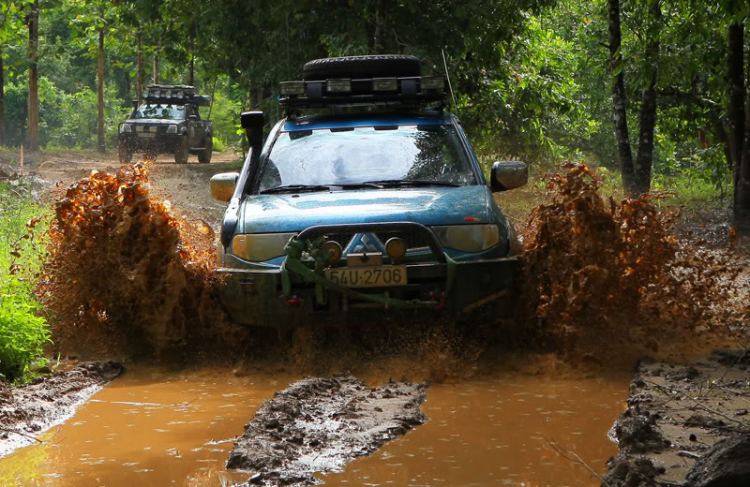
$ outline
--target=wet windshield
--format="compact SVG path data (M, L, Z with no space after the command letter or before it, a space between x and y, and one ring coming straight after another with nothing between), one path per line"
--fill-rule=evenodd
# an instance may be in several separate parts
M476 179L458 135L453 126L432 126L366 127L347 129L324 129L281 133L272 147L269 158L262 168L260 191L280 186L301 185L352 185L375 181L410 181L451 183L456 185L475 184Z
M140 106L132 118L135 119L154 119L177 120L185 120L185 106L164 105L160 104L156 105L146 104Z

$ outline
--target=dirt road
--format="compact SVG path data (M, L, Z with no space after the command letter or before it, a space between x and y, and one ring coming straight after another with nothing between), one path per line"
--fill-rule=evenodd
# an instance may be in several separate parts
M205 221L216 231L220 223L225 205L212 199L209 192L209 179L216 173L240 170L243 156L232 152L214 153L211 164L198 164L196 156L191 156L188 163L184 165L176 164L172 158L167 155L160 155L151 168L150 177L153 193L156 197L170 201L174 213L189 220L199 219ZM115 171L121 166L115 153L101 155L94 153L75 151L41 152L24 155L24 165L20 165L20 151L0 150L0 166L10 173L18 172L27 174L32 177L39 197L45 199L49 197L45 192L49 189L63 189L94 171ZM141 154L136 154L133 159L134 163L143 160Z

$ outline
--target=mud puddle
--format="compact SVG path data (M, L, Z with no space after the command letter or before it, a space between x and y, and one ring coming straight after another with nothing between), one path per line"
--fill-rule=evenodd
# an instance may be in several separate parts
M502 485L534 487L574 487L599 486L600 482L565 449L574 452L600 475L604 474L606 461L617 452L617 446L606 439L606 432L612 425L613 420L624 407L628 377L576 379L556 379L533 376L510 376L457 384L432 384L421 409L430 418L424 425L396 441L387 444L370 457L359 459L349 464L343 473L318 476L329 486L364 485L434 486L445 485L477 486ZM556 448L571 459L564 458Z
M595 486L599 483L585 467L560 455L550 443L572 451L602 475L607 461L618 449L605 435L624 407L629 376L613 378L555 379L529 375L512 374L457 384L432 384L421 409L430 419L405 436L389 442L371 456L353 460L343 472L316 476L327 485L454 485ZM249 474L225 470L234 439L243 433L243 426L252 419L262 403L300 377L281 375L235 377L227 370L171 373L135 368L97 394L65 425L54 428L43 437L45 443L27 447L0 461L0 485L69 487L155 485L193 487L229 485L249 480ZM383 384L382 378L366 378L369 385Z
M263 401L272 397L275 391L285 388L294 377L239 378L232 376L230 371L175 374L141 368L129 369L127 373L98 393L65 424L52 429L41 438L45 443L22 448L0 462L0 485L72 487L106 486L111 487L130 487L138 485L198 487L226 485L248 479L247 474L227 473L224 466L232 446L232 439L242 433L243 424L249 420Z

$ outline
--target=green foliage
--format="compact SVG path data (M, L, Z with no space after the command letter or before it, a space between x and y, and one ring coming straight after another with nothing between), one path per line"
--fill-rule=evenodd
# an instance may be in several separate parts
M97 139L96 131L97 119L97 93L87 86L81 87L79 92L67 93L61 90L48 78L42 76L39 80L40 118L40 126L41 142L43 146L49 145L63 147L85 149L96 147ZM16 82L6 84L5 110L7 119L7 144L11 146L19 146L25 140L28 88L24 78ZM105 130L107 145L111 147L116 144L118 125L126 116L130 109L122 107L115 86L107 85L105 89Z
M37 248L32 238L26 238L29 221L40 214L41 208L34 204L23 186L12 186L8 184L0 184L0 378L9 381L22 381L29 378L31 368L42 359L43 345L49 342L50 336L45 319L37 315L40 309L33 293L31 277L38 268L42 250Z
M226 145L234 147L239 146L244 135L238 135L236 130L240 127L239 122L239 117L243 109L242 103L231 98L230 94L222 90L218 90L214 93L213 104L211 111L211 119L213 123L215 138L219 139L222 145ZM224 79L220 88L228 89L227 80ZM218 150L215 142L214 149ZM204 107L201 111L208 111Z
M213 152L223 152L226 150L224 144L221 139L217 138L218 137L213 137Z
M53 145L86 149L96 147L97 141L96 129L97 123L97 93L88 87L83 87L79 92L61 97L60 103L57 108L63 115L58 126L49 132L48 142ZM109 147L115 146L117 139L118 124L127 116L129 109L122 107L116 97L116 88L108 84L105 88L104 107L105 131L105 139Z

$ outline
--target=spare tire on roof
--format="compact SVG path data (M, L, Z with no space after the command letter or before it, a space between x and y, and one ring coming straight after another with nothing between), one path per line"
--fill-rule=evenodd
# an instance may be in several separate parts
M420 61L418 57L407 55L369 55L365 56L350 56L319 59L308 62L303 66L303 80L318 80L330 78L359 78L382 77L404 77L420 75Z

